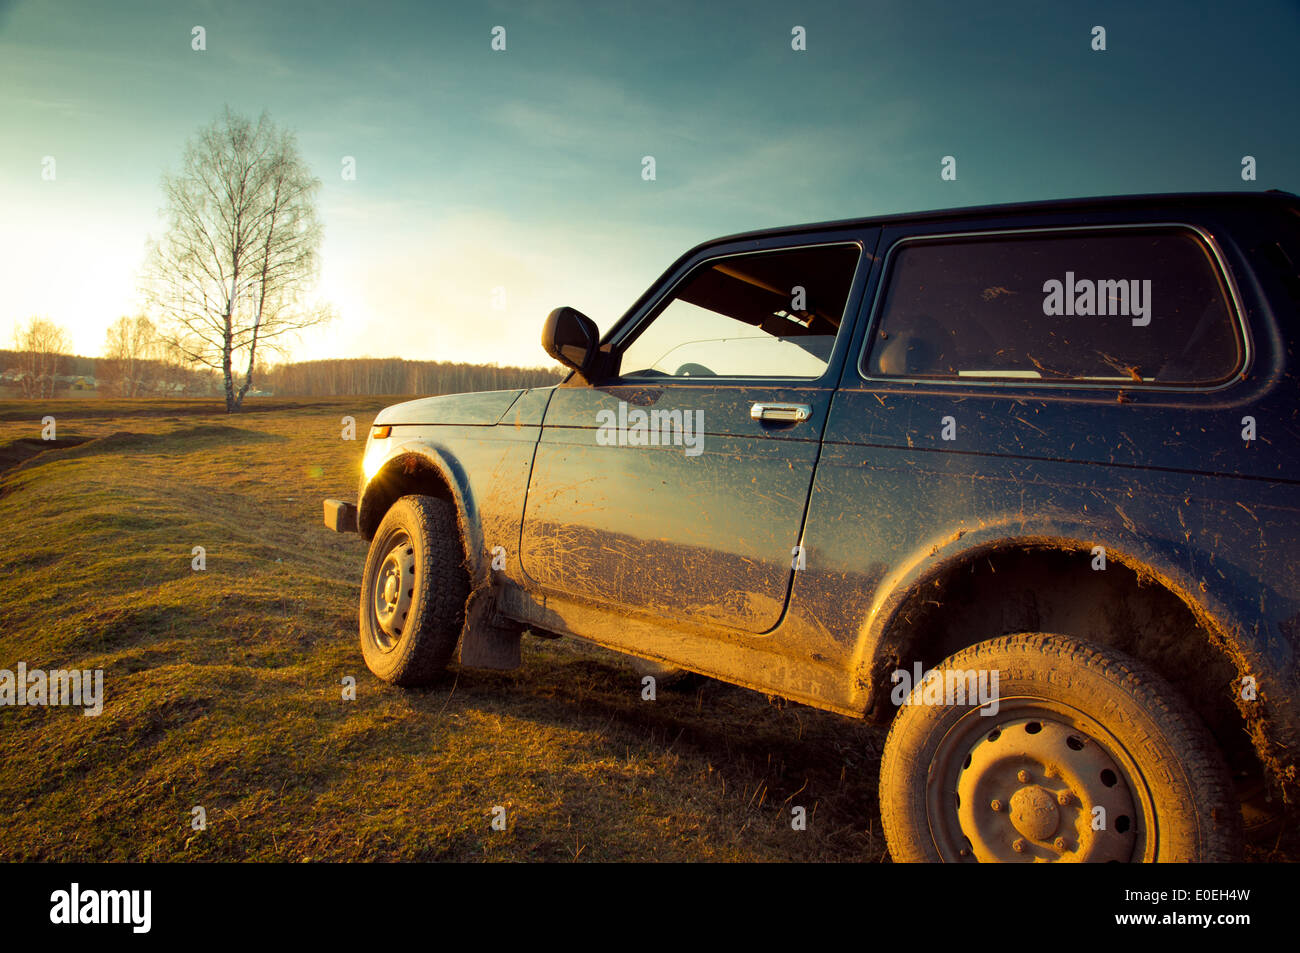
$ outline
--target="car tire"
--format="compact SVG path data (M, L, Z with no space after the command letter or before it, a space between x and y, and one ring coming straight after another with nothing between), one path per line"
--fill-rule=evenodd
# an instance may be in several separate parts
M997 706L963 703L958 694L913 692L900 707L886 742L881 771L880 800L883 829L894 861L1019 862L1070 861L1173 862L1236 861L1242 856L1242 822L1226 765L1214 741L1188 704L1159 676L1143 664L1108 647L1048 634L1017 634L988 641L960 651L937 666L939 672L985 672L988 686L997 672Z
M445 669L453 655L462 629L469 586L455 510L451 503L431 496L410 495L399 498L384 516L371 543L363 572L360 612L360 639L363 656L370 671L385 681L404 687L427 684Z

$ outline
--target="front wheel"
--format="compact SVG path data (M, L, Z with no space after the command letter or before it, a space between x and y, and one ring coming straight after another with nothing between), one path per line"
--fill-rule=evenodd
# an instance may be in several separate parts
M1146 666L1107 647L1052 635L1024 634L990 640L953 655L922 680L897 714L885 746L880 787L882 822L891 854L896 861L1011 862L1178 862L1231 861L1241 858L1241 820L1223 758L1199 719L1169 685Z
M442 672L454 653L462 627L469 586L454 507L446 501L429 496L411 495L399 498L385 515L372 540L363 572L360 612L360 642L366 664L378 678L403 686L423 685Z

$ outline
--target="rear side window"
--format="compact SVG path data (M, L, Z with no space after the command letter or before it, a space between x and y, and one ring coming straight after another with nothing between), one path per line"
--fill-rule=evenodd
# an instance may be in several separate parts
M885 279L884 296L863 369L866 376L958 380L1064 381L1134 387L1144 385L1213 385L1230 379L1240 368L1244 357L1237 324L1221 275L1203 242L1188 230L1165 228L1058 234L1036 233L908 241L894 248Z

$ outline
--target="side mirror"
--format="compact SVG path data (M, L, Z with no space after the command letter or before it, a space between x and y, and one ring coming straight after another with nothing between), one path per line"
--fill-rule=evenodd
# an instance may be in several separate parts
M549 314L543 329L541 343L547 354L560 363L578 372L585 379L598 352L599 330L592 320L575 309L561 306Z

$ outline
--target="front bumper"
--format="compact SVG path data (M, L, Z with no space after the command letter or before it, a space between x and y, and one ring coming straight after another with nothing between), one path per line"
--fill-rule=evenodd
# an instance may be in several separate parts
M324 523L330 529L336 532L357 532L357 509L354 503L339 500L328 499L324 501Z

